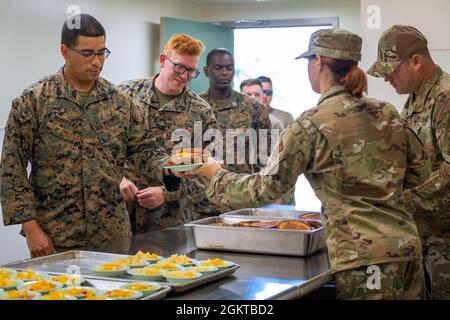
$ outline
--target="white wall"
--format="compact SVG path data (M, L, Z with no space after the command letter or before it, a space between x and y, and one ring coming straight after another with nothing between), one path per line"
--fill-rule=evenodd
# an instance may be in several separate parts
M328 17L340 17L340 27L358 33L359 31L359 20L360 0L296 0L298 1L274 2L260 2L248 4L230 5L209 5L204 7L203 21L231 21L241 19L250 19L260 20L283 19L317 18Z
M368 69L372 63L376 60L378 41L383 31L395 24L406 24L411 25L417 28L427 37L431 54L435 61L448 72L450 71L450 21L448 17L450 10L450 1L446 0L429 0L425 2L402 0L361 0L361 20L360 33L363 38L363 58L361 64L364 70ZM401 95L396 94L389 84L380 79L369 76L369 96L386 100L394 104L398 110L402 109L408 95ZM369 29L366 23L368 15L367 8L372 5L380 7L381 29Z

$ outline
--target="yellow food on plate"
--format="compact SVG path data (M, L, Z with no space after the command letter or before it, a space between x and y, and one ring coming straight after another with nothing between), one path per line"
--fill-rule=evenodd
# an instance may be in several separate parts
M209 259L204 261L199 264L202 266L207 266L222 267L227 265L230 264L220 258L217 258L213 259Z
M46 280L40 280L38 281L37 281L25 286L26 290L35 291L46 291L55 289L58 286L54 283L50 282Z
M108 291L104 293L104 296L108 298L130 298L136 295L135 294L133 291L131 291L124 289L113 289L115 290Z
M58 292L53 291L41 297L41 300L69 300L71 299L66 296L65 292L57 291Z
M39 280L44 278L41 275L37 274L31 269L27 269L24 271L18 272L16 276L18 279L25 280Z
M192 259L185 255L172 254L169 258L168 258L164 261L177 264L190 264L194 261Z
M104 296L97 296L91 295L87 297L83 300L106 300L108 299Z
M147 264L147 263L141 260L136 258L137 257L131 257L127 258L120 258L115 261L122 264L125 264L131 266L142 266Z
M156 287L156 286L144 284L133 284L129 286L128 285L127 289L131 290L144 291L153 290L158 287Z
M12 290L4 293L4 296L8 299L32 299L34 296L32 292L28 292L24 290Z
M178 269L178 265L174 263L165 261L162 261L155 264L154 267L161 269L170 270L176 270Z
M188 268L187 269L187 270L197 272L211 272L219 270L217 268L217 267L202 265L198 265L200 266L192 266Z
M68 295L75 296L89 295L93 295L97 292L95 290L87 287L70 287L65 290L61 291Z
M164 273L164 276L172 278L195 278L199 276L199 274L198 273L194 271L189 270L187 271L169 271Z
M9 278L0 278L0 288L6 287L10 287L16 285L17 283L17 279Z
M9 278L15 275L15 271L13 270L2 268L0 268L0 278Z
M151 275L159 275L161 274L161 270L159 268L155 267L143 267L145 268L135 269L131 270L133 271L128 271L134 274Z
M123 264L124 263L113 262L111 263L107 263L101 264L96 266L95 269L101 271L118 271L127 269L127 265Z
M54 276L49 279L53 281L59 282L64 285L68 283L80 283L81 279L79 276L75 276L57 275L59 276Z
M144 260L157 260L161 258L155 253L151 253L147 252L145 253L141 251L138 251L135 256L137 259Z

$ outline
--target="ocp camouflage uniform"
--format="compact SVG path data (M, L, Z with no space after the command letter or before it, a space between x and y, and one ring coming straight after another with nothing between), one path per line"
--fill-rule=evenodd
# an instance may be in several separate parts
M67 83L61 70L55 74L47 76L27 89L13 101L5 132L1 168L1 196L4 225L18 224L35 219L50 238L56 249L81 248L98 251L128 252L131 233L130 223L124 202L119 193L119 185L123 175L125 158L145 172L163 182L162 169L168 158L162 150L156 149L155 141L143 130L143 112L125 95L104 79L97 80L84 106L79 105L80 95ZM27 170L28 161L31 163L31 173L28 179Z
M402 115L419 137L424 145L432 163L432 174L423 184L413 189L405 191L404 195L408 211L414 214L422 239L424 260L430 284L429 294L432 299L450 299L450 76L437 65L434 76L426 82L420 93L414 93L410 94L402 112ZM418 30L410 26L394 25L383 33L379 43L377 60L367 72L376 77L384 77L392 73L402 61L409 59L411 55L427 47L427 39Z
M195 147L194 139L198 139L197 146L205 148L210 140L203 141L204 133L209 129L220 129L210 106L195 93L191 89L187 88L178 96L161 107L154 86L155 77L147 79L133 80L119 85L120 90L138 100L142 104L149 127L159 146L170 155L175 146L179 147L180 142L177 136L172 139L172 135L178 129L185 129L189 134L187 147ZM204 194L205 188L205 182L201 183L195 179L182 181L184 186L177 191L169 192L163 187L165 202L162 206L154 209L147 209L134 202L127 203L128 211L136 216L136 232L140 233L180 225L193 220L196 215L193 211L193 199L199 194ZM149 180L129 166L126 173L126 177L133 182L141 189L151 186L161 186L160 181L156 178ZM195 122L198 126L196 138L194 132Z
M429 274L432 285L431 296L436 299L450 299L450 76L437 67L434 77L427 82L421 94L411 94L408 99L403 110L402 115L421 139L431 159L433 172L423 185L411 190L409 211L415 214L419 228L422 234L425 264Z
M212 100L208 91L204 92L200 96L210 104L213 109L215 116L221 128L224 142L223 160L225 161L225 168L234 172L243 173L252 173L260 171L265 164L259 157L259 152L265 153L268 156L270 152L271 139L270 134L271 124L268 113L261 105L242 93L233 90L229 98L223 101L216 101ZM258 135L260 129L266 129L268 145L264 147L264 143L253 146L254 154L256 161L250 161L250 156L251 150L248 139L246 139L245 148L245 162L237 162L244 159L238 159L238 142L237 138L232 144L234 148L226 148L226 129L238 130L242 130L238 137L242 137L247 129L255 129ZM201 196L194 204L198 214L197 218L201 218L216 215L226 211L226 209L217 206L209 202L206 196ZM264 148L260 151L260 147Z
M273 153L266 168L262 172L252 175L240 175L221 169L213 178L207 190L210 201L224 205L232 209L264 205L272 201L295 185L299 175L304 173L324 207L323 217L327 231L327 243L332 272L336 273L376 264L421 260L421 245L413 218L404 209L401 196L403 186L414 186L425 180L430 171L430 165L423 147L413 132L404 125L394 107L384 102L366 98L357 99L348 94L343 86L335 86L321 96L317 107L306 112L292 123L282 134L278 148L279 154ZM415 281L421 281L422 277L418 273Z

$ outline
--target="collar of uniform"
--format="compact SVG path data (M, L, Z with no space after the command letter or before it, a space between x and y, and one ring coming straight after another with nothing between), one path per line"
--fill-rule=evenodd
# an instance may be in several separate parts
M322 94L320 98L319 97L318 105L319 105L325 100L333 96L338 95L343 93L347 93L347 91L345 87L341 85L334 85L336 86L332 86L329 90Z
M242 95L238 92L234 90L233 89L230 95L227 99L223 100L229 102L224 105L215 103L215 100L210 99L210 94L209 90L202 94L202 95L207 101L214 109L215 110L223 110L235 108L239 108L240 102L244 101L243 100L244 95Z
M435 85L439 80L443 74L443 72L441 68L437 65L436 64L436 69L433 76L431 78L427 80L422 90L418 93L412 93L410 99L414 105L414 110L410 110L413 112L421 112L425 110L426 106L425 107L425 102L429 94Z
M65 77L63 71L64 66L56 73L57 88L54 95L58 98L69 100L77 104L77 92L70 84ZM108 84L106 80L99 78L95 83L93 87L90 92L90 95L85 105L110 98L110 95L114 90L112 86Z
M157 110L166 111L181 112L185 112L187 108L186 100L189 91L186 87L181 94L170 101L163 106L160 106L159 103L155 88L155 81L159 74L157 74L151 78L145 81L151 82L151 85L145 86L147 88L143 91L138 93L139 100L140 100Z

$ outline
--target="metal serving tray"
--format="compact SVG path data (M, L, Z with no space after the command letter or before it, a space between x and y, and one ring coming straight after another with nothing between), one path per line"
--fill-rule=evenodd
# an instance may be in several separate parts
M243 252L250 252L266 254L301 256L307 256L325 247L325 230L323 227L309 231L285 230L261 228L211 226L210 224L219 222L231 224L243 221L258 220L286 220L286 218L278 218L257 217L256 220L254 216L244 217L221 216L217 217L211 217L191 222L184 225L193 227L194 242L197 248L204 249Z
M74 250L48 256L29 259L11 263L3 266L18 270L24 270L30 268L34 270L54 274L67 274L68 266L78 266L80 269L80 274L89 280L120 281L121 283L142 282L127 274L116 277L101 277L96 275L92 270L93 266L107 262L113 261L119 258L128 257L127 255L116 254L88 251L80 251ZM153 281L165 286L169 286L172 291L178 292L185 291L230 275L234 273L240 266L236 264L232 267L209 274L185 283L175 283L164 281Z
M278 218L283 217L281 218L298 219L302 219L300 216L303 214L311 213L315 213L320 214L320 212L306 211L295 210L275 209L251 208L247 208L228 212L220 215L222 217L237 217L239 218L252 216L255 220L260 217L273 218Z

